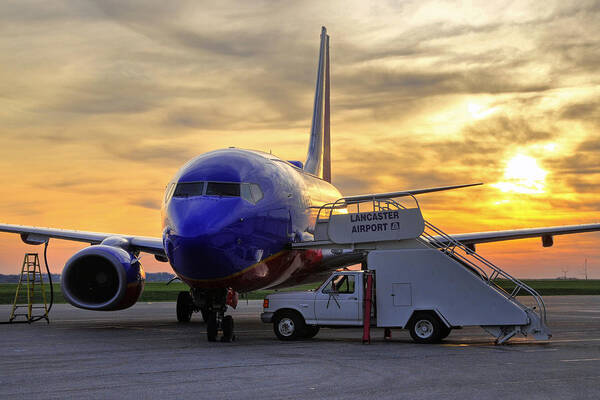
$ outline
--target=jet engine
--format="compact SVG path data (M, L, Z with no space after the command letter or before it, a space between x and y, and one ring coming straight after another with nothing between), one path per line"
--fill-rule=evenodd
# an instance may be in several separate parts
M122 238L108 238L99 245L90 246L75 253L66 263L61 276L61 288L64 296L71 305L80 308L94 310L118 310L127 308L135 304L143 291L145 280L145 272L135 253L128 251L128 242Z

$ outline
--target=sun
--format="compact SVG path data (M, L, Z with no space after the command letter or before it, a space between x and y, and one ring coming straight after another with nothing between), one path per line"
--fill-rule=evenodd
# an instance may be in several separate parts
M470 101L467 105L467 109L469 113L473 119L481 119L486 117L497 111L497 107L490 108Z
M525 194L537 194L545 192L545 180L547 172L538 165L535 158L517 153L514 157L507 161L502 181L492 185L504 192L509 192Z

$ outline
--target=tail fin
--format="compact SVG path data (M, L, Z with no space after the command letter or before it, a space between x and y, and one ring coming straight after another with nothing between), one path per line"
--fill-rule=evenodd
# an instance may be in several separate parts
M325 27L322 27L319 60L313 113L309 148L308 153L304 168L308 172L320 177L331 183L330 131L330 84L329 49L329 37Z

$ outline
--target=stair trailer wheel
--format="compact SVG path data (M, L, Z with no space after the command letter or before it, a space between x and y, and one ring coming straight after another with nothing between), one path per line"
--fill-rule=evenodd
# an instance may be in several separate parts
M440 341L447 328L440 322L438 317L428 313L419 313L414 316L409 324L408 328L410 335L415 342L420 343L436 343Z

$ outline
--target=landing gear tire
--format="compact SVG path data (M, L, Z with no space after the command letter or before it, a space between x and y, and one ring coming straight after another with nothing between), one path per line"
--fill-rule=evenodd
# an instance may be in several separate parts
M208 317L206 322L207 334L207 340L210 342L215 342L217 337L218 329L217 320L217 316L215 312L209 312L207 316Z
M320 327L319 326L309 325L306 327L304 338L306 339L310 339L317 335L320 329Z
M410 335L416 343L424 343L422 344L436 343L440 341L442 337L442 325L438 318L428 313L421 313L414 316L408 328L409 328Z
M296 340L305 337L305 323L302 317L296 313L292 312L283 312L275 316L274 323L274 332L280 340L289 341Z
M234 324L232 316L227 315L229 316L224 316L222 320L222 326L223 336L221 340L223 342L231 342L235 340L234 329Z
M185 291L181 291L178 295L176 306L177 320L182 323L186 323L190 321L193 311L193 301L192 297L190 293Z

